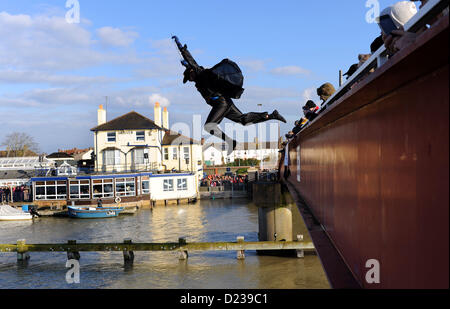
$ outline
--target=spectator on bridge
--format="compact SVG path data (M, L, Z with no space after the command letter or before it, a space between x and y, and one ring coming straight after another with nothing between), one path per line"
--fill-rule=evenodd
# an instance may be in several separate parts
M347 76L347 79L351 77L360 67L362 67L365 62L370 59L371 55L372 54L359 54L358 57L359 63L352 65L347 73L344 74L344 76ZM356 84L360 82L364 79L370 74L374 72L374 71L373 67L368 73L360 77L349 89L353 88Z
M343 76L346 76L346 79L350 78L358 69L358 64L356 63L354 64L352 64L346 73L343 74Z
M405 32L403 28L406 23L417 13L417 7L413 1L401 1L384 9L381 13L377 21L381 31L383 42L390 56L392 55L401 49L415 41L417 34L415 33ZM426 1L420 6L422 7Z
M334 87L331 83L325 83L317 89L317 94L320 98L322 101L322 103L325 103L336 91Z
M286 138L290 139L294 137L297 133L299 133L304 126L305 126L308 121L312 121L313 120L318 116L317 112L320 108L311 100L309 100L302 108L305 117L295 122L295 126L292 131L289 132L286 136Z
M317 113L319 110L319 106L317 106L311 99L310 101L309 99L303 108L304 115L305 117L308 121L312 121L318 116Z
M407 21L400 25L397 30L392 31L392 35L384 35L383 39L387 50L389 51L391 55L406 47L415 42L418 36L429 28L436 24L440 18L448 16L449 9L448 7L445 9L436 16L429 21L428 24L429 27L426 26L416 32L410 32L404 31L404 26ZM389 7L383 11L385 14L389 14L394 21L395 17L390 15L396 14L389 11ZM420 9L427 3L430 1L428 0L421 0ZM418 2L411 0L410 3L415 6L414 2ZM380 28L383 30L380 23Z
M371 44L370 48L371 50L371 54L374 54L380 47L384 45L384 41L383 40L382 35L381 35L375 39Z

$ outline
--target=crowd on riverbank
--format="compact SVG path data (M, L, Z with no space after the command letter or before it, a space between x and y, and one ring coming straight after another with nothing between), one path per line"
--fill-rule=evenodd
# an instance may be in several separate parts
M28 187L24 186L18 186L16 187L0 187L0 203L17 202L25 202L30 200L30 190Z
M240 175L236 176L214 175L210 175L204 178L203 178L200 185L203 187L214 187L227 185L236 184L247 184L248 182L248 176L246 175L244 176Z

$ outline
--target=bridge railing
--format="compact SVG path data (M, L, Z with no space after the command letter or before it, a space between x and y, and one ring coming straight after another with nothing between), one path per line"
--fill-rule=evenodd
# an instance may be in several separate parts
M350 88L361 80L361 78L370 73L371 70L379 68L388 61L388 55L385 46L383 45L351 76L347 80L327 101L322 104L319 114L323 114L327 108L335 103L340 98L351 89ZM449 0L430 0L404 25L404 30L408 32L416 32L426 26L429 21L449 6ZM311 121L301 130L303 130L312 125L316 121Z

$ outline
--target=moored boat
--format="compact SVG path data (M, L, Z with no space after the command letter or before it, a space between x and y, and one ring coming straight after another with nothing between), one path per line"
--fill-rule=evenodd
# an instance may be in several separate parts
M33 216L29 213L19 210L8 205L0 205L0 221L17 221L32 220Z
M122 207L85 207L69 206L68 211L69 217L74 218L84 219L97 218L109 218L116 217L125 209Z

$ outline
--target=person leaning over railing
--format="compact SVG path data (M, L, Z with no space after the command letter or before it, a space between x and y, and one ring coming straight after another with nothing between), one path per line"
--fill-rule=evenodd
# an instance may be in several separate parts
M409 1L403 1L398 3L391 7L386 8L379 17L387 15L392 18L395 24L398 25L398 29L392 31L390 35L386 35L382 26L380 22L379 24L382 31L384 44L390 55L392 55L404 48L415 42L418 36L429 28L433 26L440 18L448 16L448 7L436 16L429 21L428 26L430 27L425 26L420 29L416 32L405 31L403 27L409 19L404 22L397 22L401 20L398 16L402 14L408 14L407 7L408 9L408 3L410 7L415 6L414 2L418 2L413 0ZM430 0L422 0L419 8L421 9ZM415 11L412 8L411 11ZM415 15L413 14L410 18Z
M351 65L347 72L343 74L344 77L345 75L348 80L371 56L371 54L359 54L358 57L358 63ZM372 70L368 73L372 73L374 71Z
M325 83L317 89L317 94L322 101L322 105L337 91L331 83Z
M322 85L317 89L317 94L322 101L322 105L337 91L331 83L326 83ZM295 122L295 128L287 134L286 133L286 138L290 139L294 137L310 120L308 118L304 118L301 120ZM317 113L319 112L319 107L312 101L308 101L306 105L302 108L306 117L307 112L310 112L309 117L313 118L317 117Z
M287 139L293 138L296 134L300 132L303 127L310 121L314 120L318 115L317 113L319 109L319 107L311 100L309 100L302 109L303 109L304 117L301 119L295 122L295 126L292 131L289 132L286 136Z

